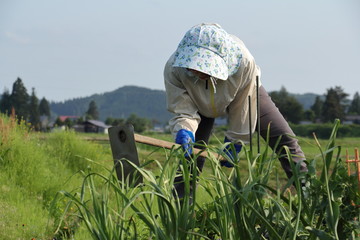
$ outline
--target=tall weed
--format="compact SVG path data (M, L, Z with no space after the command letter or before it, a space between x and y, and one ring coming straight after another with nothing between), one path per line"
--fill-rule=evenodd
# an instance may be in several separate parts
M52 239L56 228L66 206L66 202L61 201L56 204L52 204L57 192L61 190L72 190L78 188L81 182L80 176L74 174L88 166L83 162L90 162L85 159L90 158L97 162L103 162L105 158L110 160L111 156L105 156L99 145L83 142L78 138L74 137L72 133L65 132L52 135L50 133L49 141L38 138L38 135L33 133L31 129L24 121L18 122L14 117L10 117L0 114L0 226L0 239ZM67 146L60 150L58 144L61 143L62 139L67 139ZM97 164L91 163L89 165L94 171L98 171ZM64 150L67 154L60 153Z
M81 170L85 170L89 167L101 169L102 168L98 168L97 164L94 164L87 159L96 160L101 160L101 163L106 164L111 164L112 160L104 156L104 151L100 145L90 143L85 141L81 141L80 137L76 135L75 131L67 131L65 132L55 132L50 134L46 139L46 149L51 157L59 160L65 164L68 168L74 172Z

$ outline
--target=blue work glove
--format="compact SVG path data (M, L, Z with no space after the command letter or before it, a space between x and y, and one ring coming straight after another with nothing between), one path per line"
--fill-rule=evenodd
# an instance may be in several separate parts
M225 147L224 151L229 157L233 162L237 160L237 156L241 150L243 145L235 143L233 144L229 144ZM220 161L220 165L223 166L230 168L234 167L233 163L229 161L225 160L221 160L223 161ZM223 143L227 143L231 142L226 136Z
M192 153L192 143L194 143L195 142L194 135L191 131L184 129L182 129L177 132L177 133L175 141L176 143L182 145L182 147L185 152L185 157L189 157Z

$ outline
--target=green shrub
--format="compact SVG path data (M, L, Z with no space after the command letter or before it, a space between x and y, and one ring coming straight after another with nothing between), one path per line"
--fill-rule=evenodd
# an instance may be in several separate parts
M297 136L302 137L313 138L313 134L315 133L318 138L321 139L329 139L333 128L333 124L329 123L315 124L297 124L289 123L292 129ZM360 137L360 125L358 124L347 124L345 125L340 125L337 134L338 139L339 138L350 137ZM217 134L221 135L227 128L227 126L219 126L214 129L215 134Z
M297 136L307 137L311 138L313 137L313 133L315 133L318 138L323 139L328 139L332 133L333 125L329 123L325 123L327 124L305 124L301 125L295 124L290 124L294 132ZM337 135L337 137L341 138L346 137L360 137L360 125L354 124L350 124L352 125L341 125L338 130Z

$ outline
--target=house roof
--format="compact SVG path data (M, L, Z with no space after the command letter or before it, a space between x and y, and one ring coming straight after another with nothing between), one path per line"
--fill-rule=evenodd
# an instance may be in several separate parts
M67 119L77 119L80 117L76 116L68 116L62 115L64 116L59 116L59 119L63 122Z
M105 124L104 122L96 120L88 120L86 121L85 122L85 123L89 123L93 125L98 127L105 128L105 129L111 127L111 126Z

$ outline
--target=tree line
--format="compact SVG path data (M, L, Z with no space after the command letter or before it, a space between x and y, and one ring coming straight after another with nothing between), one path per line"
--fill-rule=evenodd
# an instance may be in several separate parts
M314 103L309 109L305 110L302 104L283 87L278 91L269 92L269 94L286 119L291 123L297 124L304 120L307 121L325 123L332 122L337 118L343 121L349 115L360 115L360 97L358 92L355 93L352 100L348 99L349 94L345 93L341 87L337 86L326 90L328 91L322 96L317 96ZM34 87L29 95L21 79L17 78L12 87L12 91L5 89L0 100L0 112L8 115L12 114L16 115L19 121L23 120L29 123L36 130L45 130L46 126L42 123L41 119L44 118L50 119L51 115L50 105L46 98L38 99ZM105 122L108 125L117 126L125 123L129 123L133 124L136 132L141 132L150 128L157 123L148 119L139 117L133 113L126 119L108 117ZM71 127L77 123L82 123L83 121L92 119L99 120L99 112L95 101L92 100L89 104L88 110L83 115L75 121L68 119L64 122L57 118L55 124L59 126L64 125Z
M51 118L51 113L49 103L46 98L43 97L40 101L36 95L34 87L32 90L31 95L29 95L25 86L20 78L16 78L18 79L13 83L11 94L8 89L5 89L2 95L0 102L0 112L6 114L10 115L11 114L16 115L18 121L25 121L31 124L32 127L36 130L40 130L47 126L41 125L41 118L44 117Z
M85 115L75 119L76 120L69 118L65 118L67 119L63 120L59 117L56 118L55 123L56 126L66 126L70 128L71 128L76 124L81 124L85 121L90 120L98 120L99 118L99 113L98 108L95 101L92 100L89 104L88 110L83 114Z
M32 128L37 131L47 131L48 125L51 115L50 104L46 98L42 98L40 101L36 95L35 88L32 88L32 92L30 96L21 78L18 78L13 84L11 93L8 89L4 90L0 100L0 112L8 115L12 114L17 117L18 121L25 121L31 124ZM54 122L55 126L66 126L71 128L76 124L80 124L88 120L99 120L99 111L96 103L93 99L89 104L88 109L83 115L76 119L66 118L64 121L57 117ZM139 117L135 114L131 114L127 119L117 118L107 118L105 122L108 125L115 126L126 123L129 123L133 125L136 132L142 132L151 128L153 123L148 119Z
M134 131L140 133L150 129L152 126L152 122L148 119L139 117L135 114L131 114L127 119L121 118L115 118L109 117L105 120L105 124L111 126L118 126L129 123L133 125L134 129ZM98 120L99 118L99 113L98 108L96 103L93 99L89 104L88 109L85 113L85 116L79 118L74 121L68 118L64 122L59 119L61 118L56 118L55 124L58 126L62 126L64 125L70 128L74 126L74 124L79 123L84 123L84 117L86 121L89 120Z
M297 101L295 97L291 96L284 87L277 91L270 92L269 94L281 112L287 120L292 123L297 124L304 120L316 123L327 123L332 122L336 119L343 121L350 115L360 115L360 97L357 91L351 101L348 98L349 94L345 93L343 89L339 86L335 86L334 88L329 88L323 97L317 96L314 103L308 110L304 110L303 106ZM360 121L355 123L360 124Z
M150 129L153 127L153 122L150 120L146 118L143 118L139 117L135 114L131 114L127 119L121 118L112 118L110 117L105 120L105 124L113 126L118 126L129 123L130 124L132 124L134 128L134 131L140 133Z

